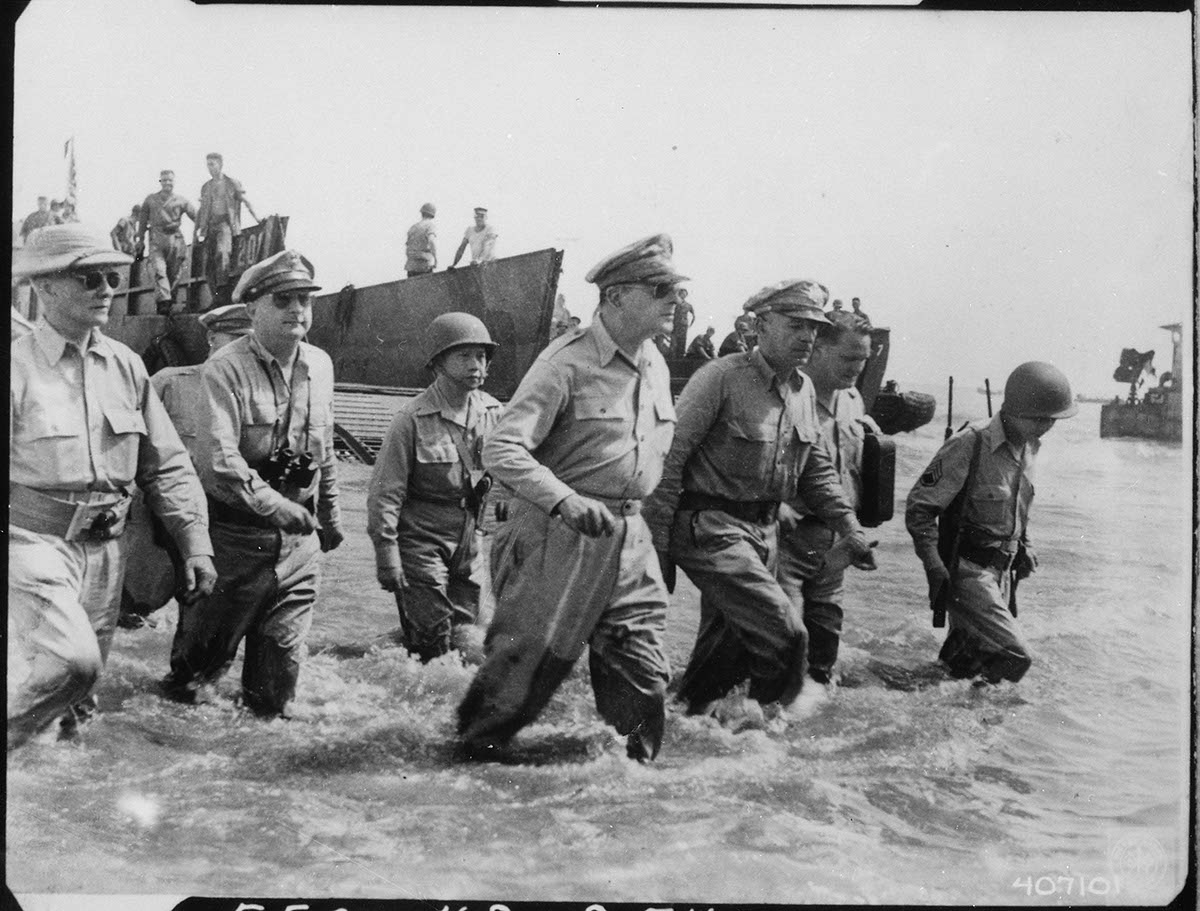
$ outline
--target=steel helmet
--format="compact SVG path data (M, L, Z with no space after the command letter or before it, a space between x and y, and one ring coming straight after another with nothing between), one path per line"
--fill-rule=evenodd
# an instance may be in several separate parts
M1062 419L1074 416L1078 410L1073 398L1069 382L1062 372L1047 362L1029 361L1015 368L1006 381L1004 397L1001 409L1004 413L1017 417Z
M478 317L462 312L449 312L436 317L429 325L426 332L427 367L431 367L437 356L454 347L465 345L477 345L485 347L490 358L498 346L492 340L484 323Z

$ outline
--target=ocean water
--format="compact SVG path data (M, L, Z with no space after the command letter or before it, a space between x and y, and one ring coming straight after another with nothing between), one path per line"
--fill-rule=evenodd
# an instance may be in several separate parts
M375 584L364 509L367 468L351 463L342 467L349 541L326 561L326 583L300 685L299 718L289 722L254 721L235 706L236 665L215 704L191 708L164 701L154 689L165 668L175 617L168 607L156 628L119 632L99 693L103 714L77 742L37 742L8 757L7 872L9 888L39 908L29 894L161 895L245 895L578 901L1093 905L1158 904L1177 894L1187 871L1191 700L1191 451L1185 446L1098 438L1099 405L1083 405L1078 418L1062 422L1044 439L1031 525L1042 568L1021 586L1021 620L1037 660L1021 684L978 689L960 680L903 691L880 668L920 668L935 657L942 633L931 628L922 572L903 526L903 497L941 442L944 419L898 439L897 516L877 531L880 569L851 575L839 686L798 723L735 734L710 719L684 718L673 705L660 761L644 767L625 760L622 742L596 718L583 661L537 723L520 734L512 763L461 764L453 756L453 711L472 673L453 657L422 666L394 645L395 605ZM682 577L670 612L669 653L677 670L686 662L699 613L696 590Z

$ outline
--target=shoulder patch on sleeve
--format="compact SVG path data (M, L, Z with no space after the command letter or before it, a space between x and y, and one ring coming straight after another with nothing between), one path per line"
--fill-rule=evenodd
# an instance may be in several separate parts
M941 459L939 458L934 460L922 475L919 480L921 485L929 487L935 486L939 482L943 476L943 471Z

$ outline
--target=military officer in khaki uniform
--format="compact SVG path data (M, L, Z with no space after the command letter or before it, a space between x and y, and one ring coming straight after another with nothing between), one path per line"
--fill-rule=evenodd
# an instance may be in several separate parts
M506 741L536 717L586 648L590 652L591 678L599 713L627 739L627 755L640 761L652 759L661 747L668 665L662 645L668 596L640 507L658 483L675 424L667 366L651 340L658 333L671 331L682 275L674 270L670 238L660 234L640 240L603 260L585 276L600 288L600 306L590 327L572 330L550 343L525 376L484 447L484 467L516 495L509 519L498 527L493 548L493 586L498 604L486 638L486 658L459 709L459 732L468 750L477 754Z
M175 596L181 577L179 555L161 525L149 514L140 493L134 496L127 533L129 544L129 558L122 597L120 626L131 629L154 624L149 618ZM163 405L195 465L196 418L200 410L202 364L162 368L149 378ZM250 319L243 304L233 304L207 311L197 318L206 330L210 356L225 345L253 332Z
M14 263L14 273L31 279L44 315L30 332L12 342L10 358L10 513L9 517L7 717L9 749L19 745L77 705L84 706L107 657L118 616L127 549L123 536L132 485L137 484L181 552L185 599L208 594L215 580L203 493L187 454L151 385L141 359L126 346L104 336L115 291L132 257L113 250L105 235L75 223L45 227L32 235Z
M407 647L426 662L455 648L466 654L478 649L472 644L481 590L480 522L490 481L482 470L481 453L484 435L494 427L500 415L501 403L481 389L496 346L480 318L456 311L435 318L427 331L428 366L436 373L433 385L401 406L390 425L374 468L367 496L367 531L375 547L378 583L395 594Z
M977 422L948 438L907 496L906 524L927 575L931 603L937 601L944 588L950 590L949 631L938 658L954 678L982 676L989 683L1020 680L1033 661L1016 621L1015 585L1035 570L1038 564L1028 534L1028 515L1034 493L1034 466L1041 438L1060 419L1073 417L1078 411L1066 376L1049 363L1031 361L1017 367L1008 377L1000 412L990 420ZM957 565L948 566L939 550L939 523L962 495Z
M647 507L657 549L685 570L701 592L701 623L693 653L681 680L679 694L691 714L704 714L748 676L750 681L745 718L756 724L763 720L762 705L773 701L788 707L804 686L806 636L801 618L776 578L779 503L799 493L809 508L847 540L855 559L866 565L873 560L866 538L843 492L828 454L818 444L820 432L811 382L796 369L808 359L828 294L826 287L809 280L787 280L763 289L748 300L743 310L758 317L758 348L707 363L692 376L678 400L679 423L659 486Z
M819 327L810 359L801 369L811 382L815 396L822 445L830 455L848 503L857 510L862 494L862 457L866 431L880 433L878 426L865 413L861 396L854 386L871 353L870 324L849 314L825 313L830 324ZM845 567L827 560L838 536L833 529L810 509L803 497L797 496L781 504L778 579L795 605L800 605L808 638L808 675L819 684L830 684L838 653L843 617L842 601Z
M295 250L285 250L246 269L234 289L234 303L245 303L255 332L222 348L204 364L195 446L197 467L208 498L215 560L221 578L212 596L192 609L182 609L164 687L167 696L189 703L203 698L232 662L244 637L246 641L241 690L246 707L265 717L289 716L320 581L320 553L336 548L342 542L333 445L333 366L327 353L303 341L312 319L313 266Z

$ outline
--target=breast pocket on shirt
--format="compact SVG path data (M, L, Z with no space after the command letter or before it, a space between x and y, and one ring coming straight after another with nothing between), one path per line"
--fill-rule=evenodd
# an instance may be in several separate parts
M147 434L147 427L143 416L140 411L110 406L106 406L104 412L107 425L113 436L112 446L105 449L105 470L113 480L131 480L136 472L139 449L143 439Z
M1007 534L1010 529L1013 506L1009 493L1005 487L979 485L971 496L971 506L977 523L987 530L1000 534Z
M241 455L252 464L270 456L275 442L275 431L278 414L274 399L252 399L247 402L241 434Z
M83 442L83 428L74 426L61 411L53 409L34 408L24 422L24 426L17 431L13 444L21 448L21 456L35 467L40 475L53 482L87 469L86 447Z
M777 445L779 429L776 422L746 419L736 419L730 423L728 432L730 452L730 458L726 468L732 476L748 481L760 482L773 471L771 465Z

